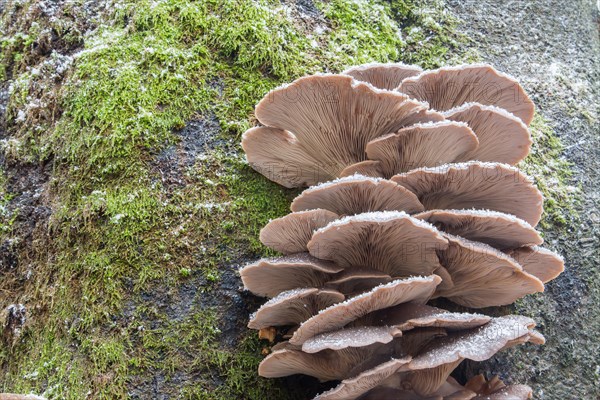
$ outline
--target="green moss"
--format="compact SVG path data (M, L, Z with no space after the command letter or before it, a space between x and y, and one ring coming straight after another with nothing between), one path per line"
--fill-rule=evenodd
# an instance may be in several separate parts
M553 225L562 228L571 227L577 217L576 206L581 194L580 188L570 184L570 179L572 175L571 165L563 156L564 146L544 118L537 113L530 126L533 141L533 145L529 155L519 166L525 173L534 178L536 184L545 197L543 218L541 222L542 228L546 229Z

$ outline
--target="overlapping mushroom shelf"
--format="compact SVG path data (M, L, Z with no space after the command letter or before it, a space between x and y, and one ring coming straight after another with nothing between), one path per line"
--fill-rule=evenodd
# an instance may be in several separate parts
M250 165L268 178L287 187L311 186L292 201L290 214L271 221L260 233L261 242L284 256L260 260L242 268L240 272L246 290L269 299L250 319L248 326L272 340L280 339L258 369L265 378L305 373L322 381L341 381L337 387L319 395L319 399L472 399L528 399L532 390L522 385L506 386L496 378L473 377L464 387L449 376L463 359L483 361L504 348L528 342L543 344L543 336L534 330L534 320L520 316L490 317L476 313L452 313L427 304L431 299L444 298L459 305L475 309L509 304L526 295L544 291L544 284L564 271L562 257L542 247L543 239L535 229L543 210L543 197L532 181L513 166L527 156L532 142L528 127L535 108L519 84L513 79L486 65L461 66L423 72L420 68L398 64L372 64L351 68L340 75L327 74L305 77L268 94L256 107L256 116L263 125L245 132L242 143Z

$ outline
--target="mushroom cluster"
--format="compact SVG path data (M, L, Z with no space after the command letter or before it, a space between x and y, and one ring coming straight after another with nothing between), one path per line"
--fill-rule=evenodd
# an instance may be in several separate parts
M258 367L261 377L280 377L295 374L311 375L322 381L341 381L337 387L319 395L317 399L527 399L532 391L524 385L506 386L496 378L475 377L463 386L449 376L463 359L483 361L502 349L527 342L538 344L545 342L532 319L516 315L493 318L477 313L450 312L427 304L431 299L444 298L463 307L478 308L506 305L526 295L544 291L544 284L564 271L563 258L540 246L544 240L534 228L542 216L543 196L530 179L514 167L530 150L531 138L528 126L534 116L534 105L517 82L486 64L425 70L400 64L367 64L339 73L308 76L270 92L256 107L256 117L262 125L244 133L242 144L251 167L285 187L309 187L292 201L290 214L269 222L260 233L262 243L284 255L278 258L262 259L239 270L245 288L256 295L271 298L251 316L248 326L270 340L282 338Z

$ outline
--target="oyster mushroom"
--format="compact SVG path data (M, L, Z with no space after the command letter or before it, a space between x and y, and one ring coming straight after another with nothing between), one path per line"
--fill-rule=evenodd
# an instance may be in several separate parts
M347 69L342 74L348 75L359 81L367 82L380 89L392 90L399 86L402 81L406 78L418 75L423 71L419 66L407 65L400 63L369 63Z

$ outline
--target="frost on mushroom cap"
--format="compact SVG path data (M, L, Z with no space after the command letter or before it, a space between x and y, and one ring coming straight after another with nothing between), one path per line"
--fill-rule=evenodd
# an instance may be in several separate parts
M301 187L330 179L335 177L322 167L320 161L312 156L307 150L303 148L294 135L284 130L270 127L254 127L245 132L242 137L242 147L246 154L246 158L250 166L270 180L288 188Z
M498 211L514 215L526 221L534 226L539 222L543 209L543 196L530 179L516 168L505 164L472 161L464 163L449 164L433 168L419 168L406 173L396 175L390 179L405 187L417 195L426 210L441 209L484 209Z
M561 256L547 249L536 246L531 247L524 247L508 251L507 253L513 258L517 260L524 270L530 274L535 276L545 283L554 279L564 271L564 261Z
M240 269L240 275L246 289L259 296L269 297L273 297L284 291L296 288L316 287L320 287L335 276L339 272L344 270L327 261L314 258L307 253L301 253L288 256L269 259L262 259L254 263L248 265Z
M327 210L317 209L288 214L283 217L272 220L260 231L260 241L266 246L285 254L290 254L304 252L307 250L307 244L311 238L315 230L325 226L330 222L339 218L339 215Z
M412 65L407 65L400 63L370 63L352 67L341 73L350 76L357 80L369 83L375 87L381 89L392 90L399 86L402 81L406 78L418 75L423 71L420 67Z
M334 304L344 300L345 296L337 291L329 289L325 289L307 288L308 289L296 289L283 292L262 305L255 313L250 316L248 327L252 329L260 329L273 326L279 326L296 325L316 314L320 310L324 309Z
M400 84L397 90L419 100L428 102L433 109L440 111L445 111L466 103L475 102L486 105L494 105L504 109L518 117L528 126L532 120L534 113L534 105L521 86L514 78L499 72L489 65L477 64L452 67L446 67L424 72L415 77L407 78Z
M356 81L351 76L324 74L304 77L272 91L263 98L256 107L256 116L262 124L291 132L305 152L318 161L318 166L330 176L337 176L347 166L365 159L364 150L367 142L374 138L419 122L437 121L445 119L441 114L429 111L426 104L409 99L405 95L395 92L375 89L372 85ZM319 181L307 183L313 184Z
M319 208L328 210L340 215L352 215L366 212L396 210L411 213L422 211L423 206L412 192L394 182L379 178L374 178L357 175L341 178L315 186L305 190L292 202L291 211L297 211L315 209Z
M479 138L479 148L461 155L456 161L464 161L473 160L505 163L514 165L525 158L529 153L532 143L531 135L528 127L518 118L504 109L493 106L486 106L476 103L469 103L443 113L449 120L466 122Z
M356 321L353 325L360 326L364 325L396 327L403 331L408 331L417 328L434 327L439 328L443 328L449 331L469 329L478 327L490 321L492 318L481 314L451 312L427 305L410 302L401 304L390 308L376 311Z
M377 286L369 292L364 293L322 310L317 314L303 322L290 339L291 344L300 345L310 338L322 333L330 332L341 328L353 321L376 310L388 308L408 301L424 304L431 296L442 279L437 276L433 275L426 277L415 277L394 281L384 285Z
M458 304L469 307L476 308L505 305L512 303L525 295L544 291L544 285L538 278L526 272L522 268L515 260L503 253L485 244L471 241L444 233L449 242L449 249L439 252L440 260L451 276L454 284L452 288L445 290L441 289L436 292L436 297L444 297Z
M403 368L411 360L409 356L399 359L393 359L364 372L353 378L344 380L336 387L315 397L314 400L346 400L355 399L374 388L378 386L388 378Z
M363 326L341 329L336 331L324 333L311 338L302 344L302 351L308 353L316 353L327 349L334 350L339 350L350 347L362 347L371 345L377 343L390 343L394 338L402 335L402 331L396 327L386 326Z
M421 167L433 167L460 160L464 154L474 152L478 147L478 138L467 124L461 122L447 121L442 121L433 123L417 124L409 127L403 128L396 132L373 139L366 146L367 157L371 160L380 161L380 169L384 177L388 178L396 174Z
M417 275L428 275L434 272L440 265L435 251L445 249L447 245L446 241L434 227L427 223L411 217L404 212L386 211L366 213L345 217L332 222L315 232L308 245L309 252L315 257L332 261L343 268L373 268L395 277Z
M439 339L431 343L427 349L417 356L408 364L408 368L412 371L409 377L413 390L419 394L426 395L435 392L445 381L454 368L464 359L469 359L475 361L483 361L491 357L498 352L513 345L531 341L535 343L540 343L539 334L533 330L535 323L532 319L522 316L513 315L491 319L489 323L479 328L466 332L458 332Z
M513 215L489 210L431 210L414 215L415 218L424 220L432 224L439 230L474 241L478 241L499 249L510 249L524 246L541 244L543 240L537 231L527 222Z

